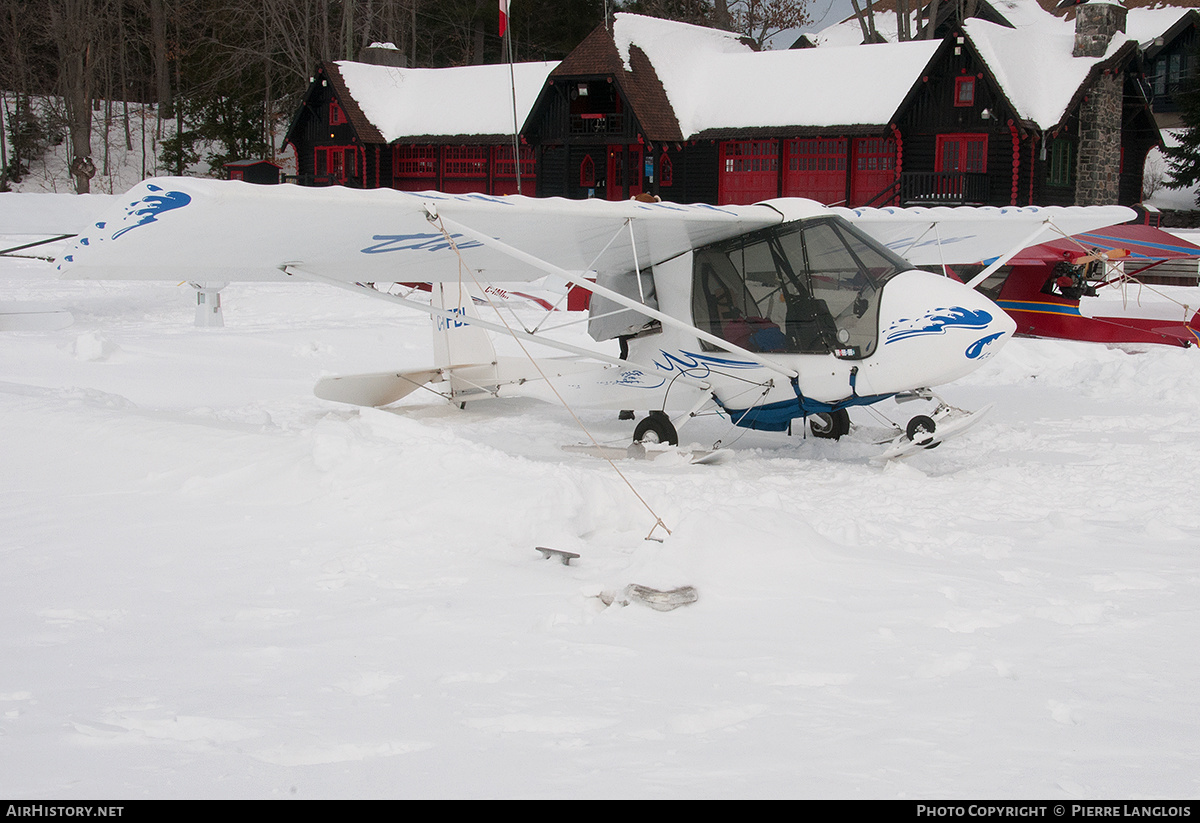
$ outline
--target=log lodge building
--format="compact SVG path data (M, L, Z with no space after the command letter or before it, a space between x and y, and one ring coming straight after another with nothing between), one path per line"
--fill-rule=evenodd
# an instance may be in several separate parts
M1027 0L1030 10L1016 22L974 18L946 28L941 39L755 52L727 32L619 13L609 30L599 27L560 63L517 64L512 85L508 65L425 70L347 62L325 63L317 72L284 140L296 149L298 181L304 184L532 195L545 197L625 199L646 192L674 202L749 203L780 196L806 197L831 205L1057 205L1140 202L1145 154L1162 141L1150 108L1141 48L1125 32L1126 10L1120 3L1095 0L1077 8L1074 23L1052 16Z

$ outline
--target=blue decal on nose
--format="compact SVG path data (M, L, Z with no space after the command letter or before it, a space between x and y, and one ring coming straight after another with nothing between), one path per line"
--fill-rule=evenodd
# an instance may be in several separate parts
M1004 333L1000 332L979 339L966 348L965 354L968 359L978 359L983 355L986 348L993 342L1003 337Z
M986 329L993 319L992 315L984 310L971 310L959 307L933 309L919 318L897 320L884 330L885 344L914 337L945 334L950 329L959 328L980 330Z

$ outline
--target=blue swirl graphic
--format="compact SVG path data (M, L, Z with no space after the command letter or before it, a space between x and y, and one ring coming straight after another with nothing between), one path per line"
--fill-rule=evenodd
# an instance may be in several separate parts
M630 388L653 389L659 388L667 381L663 378L650 376L639 369L621 370L616 378L612 381L613 385Z
M917 319L902 319L894 322L884 333L885 344L920 336L945 334L949 329L958 328L979 330L986 329L993 319L992 315L984 310L971 310L960 307L934 309Z
M127 210L126 223L131 217L136 219L133 225L129 225L119 230L111 236L114 240L132 229L156 222L158 217L169 211L181 208L191 203L191 197L187 193L176 191L169 191L162 194L152 194L130 204ZM148 184L147 188L152 192L163 192L160 187ZM103 223L97 223L97 227L104 228ZM86 245L87 237L80 243Z
M965 356L969 359L978 359L983 356L985 351L990 344L1004 336L1003 332L1000 332L980 338L965 349Z
M681 373L686 373L695 378L701 379L711 374L715 367L722 369L743 369L760 368L759 364L749 361L737 360L726 357L719 357L680 351L679 355L669 353L664 350L660 350L664 363L655 358L653 362L656 367L662 371L671 372L677 370Z

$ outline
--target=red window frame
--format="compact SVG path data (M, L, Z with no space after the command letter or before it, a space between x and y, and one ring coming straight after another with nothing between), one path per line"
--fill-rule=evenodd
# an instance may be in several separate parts
M329 122L331 126L341 125L347 123L348 119L344 111L335 97L331 97L329 103Z
M964 75L955 78L954 89L954 96L953 105L956 107L968 107L973 106L975 102L976 82L975 76L971 75Z
M846 172L847 142L845 138L812 138L789 140L787 146L787 171L794 171Z
M487 178L490 151L488 146L465 146L446 146L443 162L443 175L448 178Z
M438 147L431 145L395 145L393 156L393 178L437 178L439 163Z
M662 187L669 187L673 185L673 164L671 159L665 151L661 155L659 163L659 185Z
M731 174L774 172L778 170L779 154L779 144L776 140L729 141L721 144L721 150L724 173Z
M987 152L988 134L967 134L938 134L936 142L935 173L987 173Z
M359 173L358 148L354 146L327 146L314 148L314 176L318 178L330 178L339 183L345 183L347 179L357 177Z
M894 170L896 162L896 149L895 140L891 138L867 138L855 140L855 162L856 170L870 172Z
M494 177L500 178L516 179L516 165L512 145L495 146L494 157ZM520 146L520 167L522 180L536 178L536 160L534 151L531 146Z

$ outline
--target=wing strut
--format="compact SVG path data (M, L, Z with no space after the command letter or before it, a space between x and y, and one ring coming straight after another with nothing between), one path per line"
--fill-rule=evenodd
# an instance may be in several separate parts
M562 278L575 285L580 286L661 323L695 334L701 339L732 353L745 357L758 364L791 380L799 377L798 373L756 353L750 351L674 317L649 307L624 295L588 280L580 274L566 270L451 219L438 215L433 204L426 204L427 217L430 221L468 237L506 256L524 263L534 268Z
M630 364L615 357L560 341L512 329L500 324L473 317L466 320L453 312L360 285L307 271L298 264L285 264L282 268L285 274L309 281L324 283L339 288L390 302L437 317L459 322L466 322L493 331L559 349L566 352L623 367Z
M1044 233L1049 230L1054 230L1066 236L1053 222L1048 216L1036 229L989 265L965 284L969 288L974 288L981 284L993 273L1008 262L1016 254L1030 245Z

